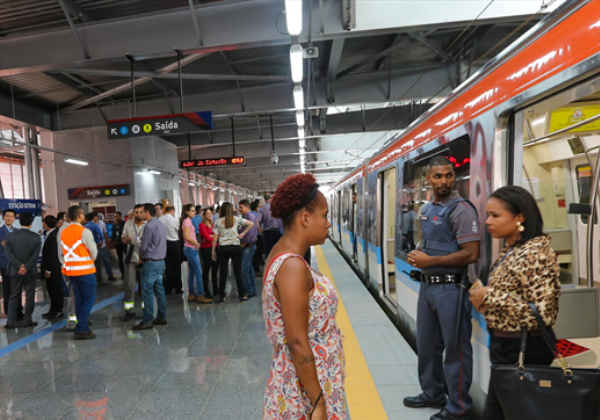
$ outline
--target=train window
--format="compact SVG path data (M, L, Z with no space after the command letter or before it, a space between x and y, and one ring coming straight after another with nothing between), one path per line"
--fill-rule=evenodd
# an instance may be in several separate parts
M398 234L402 239L397 242L400 247L400 252L406 254L418 247L421 240L419 213L421 208L427 203L433 201L433 192L426 180L426 168L431 158L439 156L445 156L455 165L456 175L455 189L465 198L469 198L470 160L470 137L465 135L416 160L407 161L404 165L404 171L401 203L401 218L398 229Z

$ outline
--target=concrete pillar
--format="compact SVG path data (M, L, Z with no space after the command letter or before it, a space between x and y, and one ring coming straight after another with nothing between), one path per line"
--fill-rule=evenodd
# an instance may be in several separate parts
M44 187L45 203L47 207L47 214L56 216L58 212L65 209L59 209L58 194L55 165L55 160L63 159L65 157L51 152L42 150L41 153L42 164L44 169L43 173ZM40 132L41 138L41 146L49 148L54 148L53 133L49 131L43 130Z

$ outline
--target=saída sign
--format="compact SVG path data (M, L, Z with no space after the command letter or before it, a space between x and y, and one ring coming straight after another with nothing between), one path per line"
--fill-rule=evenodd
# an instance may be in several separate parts
M163 135L182 133L194 132L213 129L212 111L206 111L204 112L195 112L160 116L136 118L117 120L112 120L107 122L109 139L118 139L140 137L154 135L158 136Z

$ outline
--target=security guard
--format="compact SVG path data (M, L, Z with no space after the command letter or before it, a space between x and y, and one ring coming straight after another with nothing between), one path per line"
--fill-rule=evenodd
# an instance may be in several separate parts
M420 278L421 282L418 304L417 325L417 342L419 361L419 377L422 393L418 396L404 398L404 405L413 408L429 407L443 409L429 420L446 420L465 419L469 417L472 403L469 393L472 380L471 305L465 297L467 282L467 266L479 260L480 240L478 216L472 204L464 199L452 188L456 178L454 166L447 158L440 156L432 159L428 164L426 178L433 189L435 201L424 206L416 217L420 218L422 238L419 248L408 255L408 263L421 270ZM444 382L447 386L448 400L445 393Z

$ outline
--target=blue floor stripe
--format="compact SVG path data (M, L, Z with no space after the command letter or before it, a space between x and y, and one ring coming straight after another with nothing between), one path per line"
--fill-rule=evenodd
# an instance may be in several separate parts
M0 358L13 352L33 342L66 326L68 321L65 319L49 326L26 337L8 345L0 349ZM124 292L119 293L119 294L98 303L93 306L92 313L112 304L115 302L124 298Z

